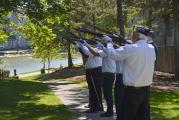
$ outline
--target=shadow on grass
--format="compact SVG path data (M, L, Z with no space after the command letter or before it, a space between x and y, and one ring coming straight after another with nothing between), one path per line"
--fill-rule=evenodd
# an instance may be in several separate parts
M68 111L66 107L58 102L53 103L53 100L58 101L59 101L52 93L47 86L43 85L39 82L38 81L22 80L6 80L0 82L0 120L37 120L41 119L50 120L74 120L74 117L72 113ZM43 102L43 98L47 99L52 100L51 103Z
M152 120L179 120L179 93L177 92L164 92L152 91L151 104L151 110L152 116Z
M52 73L39 76L37 79L38 80L44 80L42 81L49 80L64 79L65 79L77 76L84 75L85 74L84 69L83 67L74 67L72 68L64 68L60 70L58 70Z

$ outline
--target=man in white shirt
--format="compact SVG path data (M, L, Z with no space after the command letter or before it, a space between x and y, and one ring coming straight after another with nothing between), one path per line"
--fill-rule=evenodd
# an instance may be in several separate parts
M119 118L120 114L122 99L124 91L123 78L123 74L122 76L123 72L123 61L116 61L116 73L114 91L115 104L117 119ZM126 42L125 46L126 45L132 44L132 41L131 40L127 40L128 44Z
M104 97L106 101L107 105L107 110L106 112L101 114L100 116L103 117L109 117L113 116L113 101L112 90L115 77L116 65L116 64L115 60L112 60L108 55L106 48L99 42L97 42L98 44L96 45L103 49L99 49L96 51L92 48L86 43L86 45L90 51L94 56L98 56L102 57L102 75L103 87L103 91Z
M149 44L144 40L143 40L139 37L141 37L140 33L136 32L134 32L132 36L132 40L133 44L121 47L118 49L114 49L112 43L108 43L107 47L109 51L109 56L113 59L117 61L124 61L123 84L124 83L125 88L122 103L122 107L120 111L121 112L120 116L121 117L117 119L124 120L150 120L150 105L149 101L150 95L150 86L152 82L154 69L154 63L156 58L155 55L155 51L153 46ZM109 41L112 39L106 37L105 41Z
M87 111L85 112L90 113L96 113L97 111L101 111L103 110L102 99L102 91L101 93L102 85L102 80L101 76L102 70L101 68L102 64L102 58L100 57L95 56L89 51L87 47L80 43L78 43L78 47L80 48L82 53L87 56L88 56L88 58L86 64L85 63L86 77L87 81L89 90L89 101L90 109Z

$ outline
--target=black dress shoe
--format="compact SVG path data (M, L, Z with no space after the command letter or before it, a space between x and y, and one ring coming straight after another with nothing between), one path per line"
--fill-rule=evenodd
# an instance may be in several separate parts
M87 113L97 113L97 110L90 109L85 112Z
M100 117L112 117L113 115L113 113L107 112L100 114Z

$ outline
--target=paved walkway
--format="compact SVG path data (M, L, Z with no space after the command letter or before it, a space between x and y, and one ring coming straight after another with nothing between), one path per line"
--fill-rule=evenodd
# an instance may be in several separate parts
M88 110L84 107L88 102L88 90L81 87L80 85L66 82L64 81L56 82L45 82L54 92L56 96L58 96L61 100L72 112L76 114L77 118L77 120L114 120L114 118L112 117L104 118L100 118L99 116L102 112L86 114L85 111ZM105 106L104 106L105 108L107 107Z

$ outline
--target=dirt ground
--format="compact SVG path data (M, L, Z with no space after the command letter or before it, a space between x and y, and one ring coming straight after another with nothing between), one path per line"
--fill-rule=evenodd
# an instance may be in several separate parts
M173 74L165 73L157 71L155 71L154 74L154 78L152 86L154 90L155 89L165 91L178 91L179 93L179 80L177 80L175 79L175 75Z

